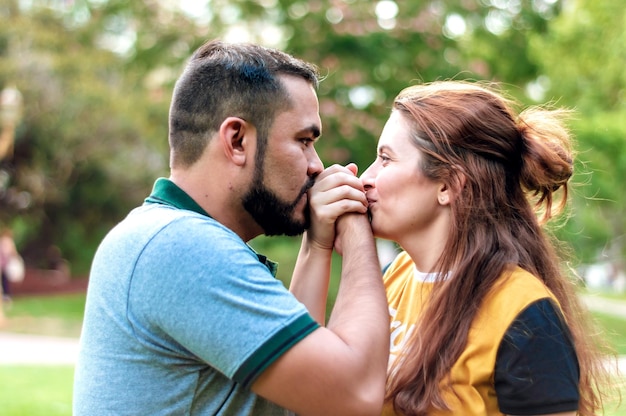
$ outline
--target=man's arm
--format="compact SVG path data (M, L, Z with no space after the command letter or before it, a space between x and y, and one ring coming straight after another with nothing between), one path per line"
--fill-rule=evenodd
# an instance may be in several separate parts
M326 249L314 244L306 231L302 238L302 242L290 285L290 292L301 302L305 305L311 315L320 325L325 326L327 298L329 286L332 255L332 248Z
M311 225L303 236L301 246L292 277L290 286L290 290L295 297L307 307L310 313L321 325L325 325L327 296L329 283L332 254L335 241L335 223L338 217L348 212L367 213L367 202L361 181L356 175L357 171L356 165L351 164L345 167L334 165L326 169L316 180L315 185L309 193L311 217Z
M263 372L251 387L254 392L301 415L379 415L382 408L389 351L389 323L388 310L374 240L367 216L363 214L345 214L337 220L337 237L343 250L343 264L339 291L327 328L319 328L294 346Z

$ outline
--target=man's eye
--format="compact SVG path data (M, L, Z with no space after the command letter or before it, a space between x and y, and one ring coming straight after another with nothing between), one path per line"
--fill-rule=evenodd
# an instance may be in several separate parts
M299 140L306 146L307 146L313 143L314 141L313 139L309 138L303 138Z

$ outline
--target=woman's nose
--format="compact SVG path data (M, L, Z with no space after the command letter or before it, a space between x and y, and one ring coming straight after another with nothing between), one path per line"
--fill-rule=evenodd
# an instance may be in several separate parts
M372 164L364 171L360 177L361 181L362 182L365 189L370 189L374 187L375 180L374 169L374 165Z

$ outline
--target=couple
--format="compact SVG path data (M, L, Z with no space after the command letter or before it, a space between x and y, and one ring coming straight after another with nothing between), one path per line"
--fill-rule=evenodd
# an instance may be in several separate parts
M502 96L472 83L442 82L408 88L398 95L379 141L376 159L359 179L355 165L323 167L314 147L321 133L315 67L282 52L253 45L231 45L212 40L195 51L175 87L170 110L170 177L158 179L149 198L105 237L93 261L74 389L74 415L197 415L367 415L576 414L592 414L599 406L597 354L585 337L576 296L539 224L534 208L543 208L545 221L560 204L553 194L560 189L566 195L573 164L568 135L555 112L536 110L517 115ZM245 244L257 235L296 235L304 233L289 292L273 275L277 266ZM329 322L324 322L332 250L343 254L340 288ZM403 250L381 276L373 236L395 241Z

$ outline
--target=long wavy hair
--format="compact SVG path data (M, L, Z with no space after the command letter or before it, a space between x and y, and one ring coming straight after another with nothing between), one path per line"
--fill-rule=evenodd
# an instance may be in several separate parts
M548 220L563 212L568 198L569 180L573 173L573 153L570 135L564 124L568 110L533 107L516 114L515 103L490 86L458 81L443 81L406 88L395 98L393 111L399 111L412 127L413 144L424 154L419 168L431 180L445 182L456 196L451 203L452 224L448 233L447 244L433 271L452 271L445 280L441 275L411 338L389 372L386 400L391 401L397 414L425 416L430 408L449 409L440 388L451 368L465 348L469 329L483 299L501 275L512 267L519 266L540 279L556 296L572 334L580 368L580 390L579 415L591 415L603 405L603 386L608 385L609 375L603 363L605 350L593 336L592 323L581 306L575 291L575 285L557 252L556 240L542 228Z

